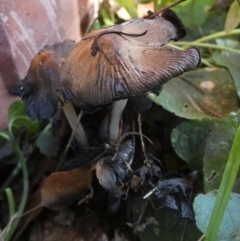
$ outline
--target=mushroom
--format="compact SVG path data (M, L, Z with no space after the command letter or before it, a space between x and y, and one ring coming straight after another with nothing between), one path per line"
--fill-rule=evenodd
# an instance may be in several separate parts
M37 118L41 120L48 119L52 117L56 111L58 107L58 100L65 102L60 89L59 78L61 70L66 58L71 50L75 44L75 41L71 40L67 40L61 43L57 43L51 46L49 45L45 46L33 59L31 62L30 67L26 76L23 80L17 83L17 85L10 90L10 93L20 96L26 103L26 107L25 109L28 115L33 119ZM77 116L71 102L67 102L69 103L64 103L63 110L72 129L74 129L76 124ZM79 123L75 131L78 142L86 146L88 145L87 139L85 133L81 124Z
M171 9L166 9L159 15L150 13L146 19L134 19L121 24L106 28L101 29L87 34L81 41L74 45L73 41L67 41L50 46L46 46L33 60L26 78L18 86L14 93L20 95L25 100L27 105L26 109L31 118L38 117L42 119L51 117L56 109L60 92L64 99L71 102L82 110L87 113L91 113L103 106L114 103L111 110L109 125L109 138L111 142L116 143L119 133L119 119L128 99L133 102L136 109L140 110L151 105L147 97L149 92L157 93L161 89L162 85L172 78L197 67L200 61L200 56L199 51L195 48L182 51L165 46L169 41L174 40L176 41L186 35L185 29L181 21L175 13ZM138 101L141 99L145 101Z

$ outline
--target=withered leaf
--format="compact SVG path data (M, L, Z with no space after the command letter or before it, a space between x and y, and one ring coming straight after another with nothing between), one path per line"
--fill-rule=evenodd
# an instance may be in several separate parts
M132 164L135 147L132 140L128 140L120 147L114 157L110 156L105 157L98 161L95 167L96 171L96 175L98 179L100 184L104 189L108 191L109 195L109 212L113 213L117 212L121 203L121 199L124 192L120 187L126 182L129 181L132 175L131 164Z
M132 175L131 166L135 149L134 145L132 140L128 140L121 146L117 152L114 157L110 156L105 157L98 161L98 162L95 167L96 171L96 175L101 185L107 190L113 192L117 189L117 186L119 186L124 182L129 180Z
M60 210L67 207L82 197L90 187L92 179L92 170L90 166L79 168L70 171L62 172L56 172L51 174L45 181L41 190L41 206L49 208L53 210Z
M179 210L181 213L182 218L186 218L193 219L194 216L190 202L187 196L187 192L191 189L193 184L198 177L198 173L199 172L195 171L186 176L170 178L163 181L158 181L158 186L155 192L154 193L155 200L160 204L165 207L168 207L175 210Z

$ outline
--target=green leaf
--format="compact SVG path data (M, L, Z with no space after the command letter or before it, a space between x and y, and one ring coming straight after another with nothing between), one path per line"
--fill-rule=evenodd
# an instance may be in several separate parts
M129 13L132 18L136 18L138 17L136 9L136 4L135 0L116 0L121 6L125 8L128 13Z
M233 142L237 132L238 127L240 123L240 114L233 113L228 117L223 119L214 124L212 129L205 141L206 145L204 152L204 157L203 162L204 166L203 170L204 176L204 187L206 192L208 192L219 188L227 162ZM234 192L240 192L240 173L239 171L235 183Z
M227 14L227 16L225 24L225 31L229 32L238 26L240 22L240 3L236 0L234 1L233 1Z
M144 4L152 2L152 0L138 0L138 3Z
M206 144L206 139L210 132L213 127L214 122L219 121L212 119L204 119L200 121L196 120L192 121L184 122L179 125L172 131L171 136L171 140L173 148L180 158L187 162L192 170L201 170L203 166L203 162L204 152Z
M6 131L1 131L0 134L0 143L2 143L7 140L8 142L10 140L10 136L8 132Z
M223 53L222 51L222 56L225 61L226 65L230 72L235 83L236 89L237 87L237 92L240 99L240 96L240 62L240 55L236 53L224 51Z
M102 9L101 12L101 18L104 26L110 26L114 25L115 21L115 17L113 12L111 12L110 7L110 6L107 7Z
M174 2L175 1L169 0L153 0L154 4L154 7L155 11L159 10L161 7L166 6Z
M222 119L204 119L200 121L195 120L183 122L172 131L171 136L172 146L179 157L186 161L193 170L198 170L203 168L204 180L204 188L206 192L218 189L224 172L230 151L240 120L240 114L233 113ZM240 173L239 171L234 189L237 193L240 189Z
M240 215L235 215L240 212L239 211L240 201L240 195L235 193L232 193L228 202L221 225L221 226L219 230L217 241L226 241L239 240L240 237L238 233L237 233L240 227ZM194 201L193 206L195 214L196 222L197 226L203 233L207 233L206 232L210 218L211 213L216 199L216 190L211 192L204 195L202 194L197 195L197 196Z
M239 123L235 123L238 125L237 131L237 135L236 133L233 144L231 148L230 155L229 155L226 167L224 168L224 172L218 192L209 223L206 234L205 239L207 241L209 241L216 240L224 215L226 212L227 205L230 198L230 196L234 186L234 184L236 188L236 180L239 169L240 163L240 151L239 147L240 143L240 128ZM235 232L234 239L236 238L236 234ZM239 188L235 189L239 192ZM238 227L238 234L240 230Z
M23 126L26 126L28 130L28 134L31 135L32 135L38 131L40 127L40 125L39 121L35 120L34 121L29 118L24 109L25 109L25 104L21 101L15 101L10 107L8 111L8 128L10 132L12 132L17 129L18 129Z
M45 128L38 137L36 143L42 154L43 154L47 156L55 156L58 150L59 146L59 142L57 136L54 136L51 131L52 125L50 124L45 127Z
M227 116L230 112L238 110L239 106L239 102L234 83L230 74L227 70L220 68L204 68L189 72L188 72L179 77L173 79L166 83L160 95L155 98L152 98L154 102L163 106L167 110L177 115L177 116L189 119L201 119L209 116L210 118Z
M213 6L214 0L190 0L183 2L175 7L176 11L176 12L179 16L183 22L186 27L191 27L200 25L204 23L208 14L209 9Z
M218 49L216 52L215 50L212 54L207 60L213 64L213 65L226 68L226 60L225 62L223 55L221 54L223 53L218 51Z

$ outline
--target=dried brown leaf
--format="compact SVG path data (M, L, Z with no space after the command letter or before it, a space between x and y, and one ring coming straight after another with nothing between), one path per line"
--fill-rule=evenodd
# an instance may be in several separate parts
M56 172L52 174L48 177L43 185L41 192L41 206L49 208L53 210L60 210L67 207L85 195L86 192L90 187L92 179L92 171L90 166L86 166L88 167L78 168L70 171L62 172Z

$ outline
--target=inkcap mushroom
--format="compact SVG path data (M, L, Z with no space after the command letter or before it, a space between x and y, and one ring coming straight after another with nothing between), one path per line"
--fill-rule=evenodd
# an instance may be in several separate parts
M38 118L42 119L49 118L53 115L57 108L58 99L62 96L62 102L68 101L79 107L84 113L91 113L103 106L114 102L110 116L109 127L109 138L111 143L116 143L119 136L119 119L128 99L132 102L136 110L143 110L151 106L150 101L147 97L149 92L158 93L162 87L162 85L172 78L197 67L200 61L200 56L199 51L195 48L181 51L165 45L170 41L176 41L184 37L186 33L184 26L176 14L170 9L166 9L159 14L149 12L148 18L142 19L133 19L121 24L91 32L84 37L81 41L75 44L74 41L68 40L44 48L33 59L26 77L21 81L18 84L11 92L22 97L26 102L26 110L31 118Z

